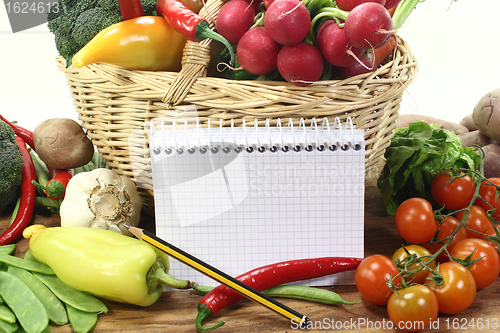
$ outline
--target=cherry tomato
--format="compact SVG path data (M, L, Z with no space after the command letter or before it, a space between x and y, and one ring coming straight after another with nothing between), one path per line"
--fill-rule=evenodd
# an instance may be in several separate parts
M472 274L475 280L477 289L481 289L486 287L493 283L497 278L500 272L500 260L497 252L490 243L482 239L476 238L468 238L457 243L449 254L453 257L460 259L465 259L473 252L471 260L481 259L467 268Z
M500 197L496 198L496 187L492 185L487 181L483 181L479 189L479 193L482 198L478 198L474 203L482 208L486 211L488 211L493 208L494 210L492 213L492 215L495 219L500 220ZM487 179L496 185L500 185L500 177L495 177Z
M439 265L439 272L442 277L442 285L435 284L429 277L433 274L430 273L426 282L427 286L434 292L437 297L439 305L439 311L445 314L456 314L468 308L474 301L476 293L476 284L472 273L465 267L455 262L447 262Z
M402 247L395 251L391 259L397 265L397 261L402 262L408 255L407 251L411 254L415 255L419 258L431 256L431 252L424 247L419 245L407 245L409 246ZM429 269L423 267L421 270L412 275L408 277L405 276L406 281L419 284L423 284L426 278L429 273ZM429 263L429 258L423 258L422 261L425 265L433 270L436 266L435 260ZM409 271L415 270L421 267L423 263L416 262L405 269Z
M498 237L497 234L498 232L500 235L500 226L497 225L492 227L487 231L485 233L482 238L486 240L496 249L498 249L498 242L491 240L486 239L491 236L492 237ZM500 241L499 239L498 241Z
M432 196L438 205L443 206L447 209L452 210L457 210L465 208L469 205L473 197L475 190L475 185L473 179L468 175L464 173L459 177L455 178L450 182L451 177L452 176L444 172L440 172L433 180L431 187Z
M438 300L436 296L428 287L421 285L414 285L398 291L399 295L395 293L392 294L387 305L388 315L397 327L403 330L413 332L425 329L429 327L431 323L435 321L438 315L439 309Z
M437 230L437 223L435 220L434 213L431 204L425 199L415 197L408 199L401 204L396 211L395 218L397 229L401 237L410 243L419 244L427 242L432 239Z
M451 216L446 216L443 220L439 228L437 237L437 241L442 241L443 243L447 241L447 237L451 236L458 227L460 223L455 217ZM467 238L467 232L465 227L461 227L459 231L455 235L452 241L447 247L448 252L460 241ZM432 243L428 242L421 245L426 248L433 254L437 252L444 244L440 243ZM436 260L438 262L445 262L449 261L446 251L443 250L437 257Z
M357 268L355 274L355 283L362 296L370 303L378 305L386 305L390 296L393 292L386 284L388 279L394 278L394 283L396 286L401 284L401 276L398 275L399 271L393 262L388 257L377 254L376 255L372 255L364 259Z
M467 230L466 228L468 238L482 238L482 234L489 230L493 225L486 215L484 209L476 205L472 205L466 220L466 224ZM460 211L454 216L460 221L464 218L465 211Z

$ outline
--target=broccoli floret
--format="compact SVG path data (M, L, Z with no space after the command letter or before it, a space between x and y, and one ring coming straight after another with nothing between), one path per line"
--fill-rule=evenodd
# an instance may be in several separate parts
M122 17L119 11L113 10L107 10L103 8L93 8L85 11L79 15L75 22L71 35L76 44L82 47L90 41L97 33L111 25L122 21Z
M55 41L56 47L60 55L66 59L66 65L70 66L73 55L77 52L99 32L110 25L121 21L122 19L119 9L106 9L100 6L101 1L95 0L59 0L57 4L59 12L48 15L48 28L55 36ZM118 5L118 0L114 0L117 7Z
M18 197L22 179L23 162L22 155L15 140L15 134L11 127L4 122L0 120L0 213L8 206L16 202Z
M55 41L56 47L60 55L65 58L67 67L71 64L73 55L81 49L77 45L72 36L65 33L56 31L55 36L56 36Z
M156 15L156 5L158 0L141 0L142 6L144 10L145 15L148 16L152 15Z
M99 7L109 10L119 10L119 5L118 0L102 0L100 1L99 2Z

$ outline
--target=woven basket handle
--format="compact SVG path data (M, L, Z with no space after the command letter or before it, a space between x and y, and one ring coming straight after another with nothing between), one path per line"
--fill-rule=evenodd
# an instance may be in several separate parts
M200 42L195 42L188 40L183 50L182 67L179 73L165 94L163 100L169 108L182 102L199 76L200 77L206 76L206 69L210 61L210 44L212 40L209 37ZM199 12L200 16L204 17L212 30L215 28L215 22L219 11L223 4L223 0L208 0Z

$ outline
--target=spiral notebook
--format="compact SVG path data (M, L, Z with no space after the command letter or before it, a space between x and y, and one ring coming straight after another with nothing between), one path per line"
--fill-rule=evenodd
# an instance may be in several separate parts
M299 125L280 120L274 125L243 122L242 126L217 126L201 127L197 122L157 119L152 121L149 136L155 206L156 235L228 274L236 276L260 266L288 260L331 256L348 257L363 257L364 253L364 136L363 131L355 129L351 122L330 124L327 120L301 120ZM218 285L215 281L172 258L170 273L174 277L197 282L204 285ZM316 286L353 284L353 272L348 272L295 283Z

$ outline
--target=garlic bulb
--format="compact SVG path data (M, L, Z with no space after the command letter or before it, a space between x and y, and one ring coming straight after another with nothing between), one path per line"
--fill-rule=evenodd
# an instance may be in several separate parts
M125 223L131 226L138 226L140 219L140 214L142 206L142 200L137 190L135 183L126 176L122 176L109 169L103 168L99 168L92 171L79 173L72 177L67 186L65 197L60 207L61 226L66 227L86 227L104 229L108 229L122 234L131 235L129 231L121 224Z

